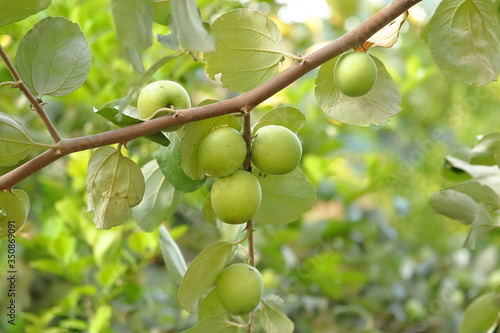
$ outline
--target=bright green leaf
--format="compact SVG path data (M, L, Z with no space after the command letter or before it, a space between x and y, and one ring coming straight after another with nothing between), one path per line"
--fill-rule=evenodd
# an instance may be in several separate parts
M249 9L235 9L220 16L212 23L211 32L216 41L216 51L204 54L207 64L206 71L210 78L214 79L216 74L222 73L221 79L224 86L233 91L244 92L252 89L276 75L280 63L283 59L283 53L281 45L282 41L281 33L277 25L270 19L260 12Z
M253 174L257 175L262 188L262 201L258 210L253 219L257 222L268 224L284 224L292 222L300 218L303 214L311 209L316 200L316 194L314 188L301 170L297 169L285 175L261 175L259 170L255 169Z
M497 79L500 71L500 54L499 50L500 36L500 25L490 0L443 0L439 5L430 22L429 29L429 42L433 58L441 70L452 79L463 84L482 86Z
M294 324L286 315L281 308L283 304L283 300L276 296L268 297L262 301L262 308L258 309L255 314L255 319L258 324L263 328L266 333L292 333L294 330Z
M33 93L38 96L48 95L55 96L61 96L69 94L79 88L84 82L89 72L92 59L89 45L83 33L78 25L63 17L47 17L35 25L24 37L21 41L16 56L16 67L22 79Z
M469 249L474 250L476 241L483 237L489 232L495 229L500 228L500 225L494 221L490 213L484 204L480 203L482 204L477 205L474 218L471 225L471 229L470 229L465 242L464 247Z
M372 56L377 66L378 72L378 78L370 92L360 97L349 97L342 94L335 85L333 73L334 67L338 57L327 62L320 67L316 80L315 95L317 101L320 107L329 117L346 124L360 126L378 125L386 122L400 111L401 96L391 77L380 60Z
M156 229L159 225L173 215L178 206L181 196L181 194L166 180L155 159L145 165L142 169L145 180L145 194L143 200L136 206L132 209L134 217L138 224L144 231L151 232Z
M21 1L15 0L0 0L0 26L4 26L12 23L17 22L22 20L47 8L50 4L52 0L25 0Z
M112 147L106 146L96 150L90 158L87 177L87 192L89 193L88 204L88 211L95 211L94 220L97 229L107 229L121 224L127 219L129 208L136 206L142 200L145 189L145 184L144 177L138 165L128 158L123 156L119 151Z
M30 206L29 198L23 190L15 189L11 192L7 191L0 191L0 238L3 238L15 232L23 225L27 218L29 212Z
M238 328L235 323L230 322L228 319L222 316L209 316L203 318L194 326L187 330L180 332L183 333L205 333L209 332L226 333L242 333L246 331L242 328Z
M429 203L436 213L444 215L452 219L454 219L466 225L471 224L474 219L475 213L478 203L468 195L452 189L445 189L433 194L430 199Z
M216 242L205 249L195 258L187 270L181 282L178 294L179 298L179 302L182 308L191 313L195 313L199 301L207 290L213 285L218 275L224 268L233 256L235 246L227 242Z
M168 26L169 22L169 19L171 11L170 4L170 0L155 0L154 3L154 11L153 18L154 22L167 26Z
M0 166L8 166L17 164L21 160L25 158L30 151L33 145L33 143L29 137L27 132L23 126L18 122L4 113L0 112Z
M494 332L491 330L498 322L498 318L500 311L500 294L494 293L487 293L480 296L468 305L464 313L460 327L459 333L477 333Z
M260 128L264 126L271 125L278 125L286 127L295 133L299 131L304 125L306 120L305 116L299 109L292 107L284 106L286 107L278 107L271 110L264 114L252 128L252 133L254 133Z
M470 160L471 164L484 165L497 165L500 158L500 133L491 133L481 138L470 151Z
M210 52L214 50L215 46L213 37L208 34L203 25L195 0L170 0L171 4L170 7L171 11L172 29L178 38L180 45L186 50L198 52Z
M171 143L168 147L161 147L157 151L155 155L156 160L163 174L170 183L178 190L185 192L191 192L197 190L204 184L206 179L204 178L198 180L194 180L187 176L181 166L181 143L176 134L174 133L169 136Z
M95 311L90 321L89 333L97 333L104 332L110 325L111 320L113 312L113 310L111 306L107 304L101 304Z
M152 0L112 0L112 10L117 36L120 43L124 46L131 49L140 50L149 48L152 44L152 32L153 12L154 4Z
M162 253L163 258L168 271L175 283L180 283L187 270L187 266L183 255L179 247L168 231L168 230L165 226L161 226L159 230L160 240L160 245Z

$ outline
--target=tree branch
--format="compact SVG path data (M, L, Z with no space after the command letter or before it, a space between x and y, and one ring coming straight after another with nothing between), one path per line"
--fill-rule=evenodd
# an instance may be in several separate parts
M0 177L0 189L10 189L19 182L63 156L75 152L118 143L123 143L177 125L228 114L241 112L241 110L250 110L325 62L352 48L362 45L367 39L407 10L423 0L395 0L354 29L322 48L303 57L303 61L294 64L266 82L248 92L228 100L180 111L176 117L170 116L159 117L145 122L93 135L70 139L64 139L57 142L57 149L50 149L8 173ZM5 53L1 50L2 58L6 58ZM36 106L39 102L30 100Z

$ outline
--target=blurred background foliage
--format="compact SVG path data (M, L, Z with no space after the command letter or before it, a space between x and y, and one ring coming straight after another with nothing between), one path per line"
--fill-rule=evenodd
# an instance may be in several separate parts
M444 157L472 145L478 135L498 131L499 83L482 87L468 87L453 82L442 75L432 60L426 36L428 21L437 5L438 0L426 0L413 9L396 46L390 49L372 49L372 53L381 59L394 79L403 97L402 111L385 125L367 128L347 126L328 119L316 104L313 93L315 72L308 74L258 107L256 115L279 105L294 105L307 115L307 123L299 133L304 145L303 169L317 189L318 200L314 208L300 220L285 226L256 225L257 267L263 272L267 293L277 293L285 300L286 310L295 323L297 332L402 332L456 333L465 307L476 297L500 284L498 233L480 241L475 252L461 248L468 228L434 213L427 204L430 195L461 176L444 167ZM171 280L162 260L157 232L145 233L132 221L108 231L95 230L91 217L86 212L85 177L90 152L85 151L63 158L18 185L30 195L32 208L28 221L17 235L19 276L17 301L18 323L14 327L1 320L0 331L36 333L69 332L178 332L192 325L196 318L178 309L177 284ZM93 109L126 96L142 76L141 69L131 64L128 54L117 42L109 1L93 0L54 0L48 9L21 22L0 28L0 42L13 60L22 36L37 22L47 16L63 15L80 24L89 41L93 57L92 69L83 87L63 98L46 98L46 110L63 136L67 138L96 133L114 128L108 121L94 114ZM389 1L378 0L336 1L221 1L198 0L203 20L210 22L224 11L244 6L262 11L276 22L282 31L287 51L304 54L341 35L374 13ZM218 239L230 237L232 230L217 230L203 219L201 209L207 189L184 195L178 211L165 223L189 262L204 248ZM186 55L167 63L151 79L170 79L182 83L190 93L194 104L208 98L223 100L234 95L206 77L202 60ZM36 141L51 142L44 127L18 90L1 87L0 110L16 117L27 127ZM130 143L130 156L141 165L152 159L158 146L148 140L140 139ZM154 40L152 47L140 53L146 70L161 58L175 53ZM0 81L11 80L5 66L0 65ZM167 27L154 23L154 33L165 34L169 32ZM5 310L3 295L0 299L0 312ZM1 249L6 249L6 240L0 240ZM1 175L10 169L0 168ZM41 152L34 150L30 158ZM313 11L317 2L320 11Z

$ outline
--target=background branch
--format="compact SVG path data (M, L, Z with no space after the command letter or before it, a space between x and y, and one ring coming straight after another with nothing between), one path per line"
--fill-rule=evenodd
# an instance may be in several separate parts
M22 83L20 87L44 121L52 136L58 144L56 149L50 149L8 173L0 177L0 189L10 189L19 182L63 156L75 152L118 143L123 143L177 125L228 114L241 112L241 110L250 110L325 62L352 48L359 46L379 30L422 0L395 0L354 29L322 48L305 56L301 62L297 62L266 82L250 91L229 100L184 110L177 117L167 116L153 119L149 121L93 135L70 139L60 139L45 113L36 99ZM13 65L0 47L0 54L8 66ZM21 79L14 76L15 81Z

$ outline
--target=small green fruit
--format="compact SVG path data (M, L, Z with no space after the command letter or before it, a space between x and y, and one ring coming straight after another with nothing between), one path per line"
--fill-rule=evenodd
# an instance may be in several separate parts
M337 61L334 68L334 80L337 87L344 95L351 97L358 97L367 94L373 87L377 79L378 70L376 65L371 56L364 52L353 51L342 54Z
M274 175L282 175L293 171L299 164L302 154L302 147L300 141L295 133L285 127L277 125L269 125L261 128L256 131L252 146L252 160L257 168L266 173Z
M158 109L165 108L169 108L177 110L187 109L191 107L190 97L185 89L179 84L175 82L166 80L162 80L160 81L152 82L146 86L140 91L137 102L137 106L139 117L142 119L146 119L152 116ZM176 126L167 130L169 131L174 131L182 126Z
M226 177L218 178L213 184L211 192L211 202L213 210L216 216L222 221L229 224L238 224L245 223L253 217L260 205L262 197L262 192L260 184L256 176L249 172L243 170L239 170L234 173Z
M253 311L259 305L263 292L263 280L259 271L255 268L249 265L242 263L238 263L225 268L219 275L216 280L216 285L215 289L219 300L222 305L227 312L234 315L244 315Z
M222 127L214 129L210 132L201 140L198 153L199 165L208 175L215 177L222 177L230 175L240 168L246 157L246 144L244 138L238 131L231 127Z

